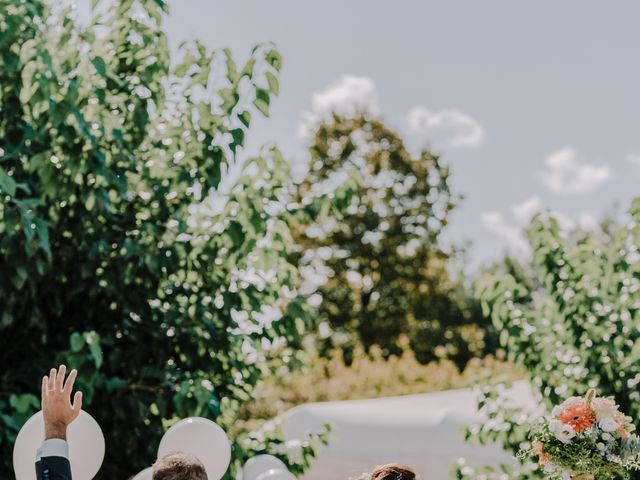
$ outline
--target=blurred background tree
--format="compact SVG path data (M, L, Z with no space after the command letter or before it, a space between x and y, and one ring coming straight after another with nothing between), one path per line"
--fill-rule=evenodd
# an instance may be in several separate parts
M530 277L505 273L488 275L478 284L478 293L486 313L490 314L510 361L524 370L538 400L548 411L568 397L584 395L589 387L597 388L599 395L614 397L625 413L637 419L640 415L640 298L640 198L636 198L623 222L603 221L601 230L564 232L553 217L537 216L527 231L533 254ZM467 435L472 441L497 442L514 454L521 448L529 448L528 421L536 421L535 417L513 406L500 379L495 379L482 390L479 406L487 413L488 423L472 428ZM543 478L536 465L528 463L514 469L506 466L498 472L466 466L458 470L458 479L536 478Z
M318 324L324 352L340 346L348 362L355 346L360 343L368 350L374 345L380 346L384 356L400 354L406 341L420 362L424 363L440 358L451 358L462 366L473 356L484 352L486 322L477 303L447 271L450 254L441 247L440 237L456 200L450 191L449 170L438 156L424 150L415 156L408 150L400 136L377 119L362 114L351 118L336 115L316 126L310 145L309 171L299 188L301 198L331 189L331 185L355 175L359 177L359 186L341 219L330 217L319 223L296 229L295 241L298 245L297 261L310 292L321 286L315 301L319 305Z
M243 163L236 157L255 112L268 115L270 99L277 93L281 56L269 45L256 47L244 65L236 65L230 51L211 51L198 42L183 45L172 60L162 24L168 8L164 1L94 2L94 16L86 28L75 20L70 9L40 0L0 0L0 339L0 459L0 478L11 478L11 446L23 421L40 407L36 393L42 373L60 361L80 370L78 385L85 393L86 406L103 427L110 446L99 478L127 478L154 461L159 440L167 426L178 419L198 414L230 426L237 410L275 358L280 366L294 364L301 337L312 322L304 297L296 293L297 270L288 262L292 216L303 222L308 212L328 212L327 195L308 199L306 211L288 202L289 167L276 150L265 150L261 156L246 161L240 174L230 174ZM248 453L245 446L262 452L270 447L264 442L234 443L234 458L240 462ZM345 202L350 190L347 184L331 194L336 202Z

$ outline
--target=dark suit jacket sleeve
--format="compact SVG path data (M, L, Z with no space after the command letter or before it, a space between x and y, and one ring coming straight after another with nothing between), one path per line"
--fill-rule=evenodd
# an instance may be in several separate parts
M39 457L35 464L36 476L36 480L42 480L42 479L41 461Z
M69 447L65 439L54 438L45 440L37 452L36 459L36 476L37 480L72 480L71 469L69 458Z
M38 480L72 480L70 463L68 459L64 457L50 456L52 457L42 457L39 463L41 476L37 476Z

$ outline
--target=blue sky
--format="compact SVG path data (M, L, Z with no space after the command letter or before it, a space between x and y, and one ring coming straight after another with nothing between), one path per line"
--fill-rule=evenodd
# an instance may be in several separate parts
M415 147L426 143L437 149L452 168L453 189L466 198L454 215L447 238L454 243L473 242L471 256L475 265L499 256L506 249L527 254L520 230L532 213L545 207L559 213L564 223L588 226L617 203L624 207L640 192L640 63L637 52L640 41L640 3L628 0L613 3L584 0L517 2L510 0L459 1L401 0L324 0L315 2L299 0L173 0L167 27L172 45L186 39L199 38L212 47L229 47L242 59L256 42L275 41L284 58L280 97L274 102L272 118L256 123L250 134L249 153L264 143L276 143L294 163L305 158L298 132L306 113L337 106L365 105L377 111Z

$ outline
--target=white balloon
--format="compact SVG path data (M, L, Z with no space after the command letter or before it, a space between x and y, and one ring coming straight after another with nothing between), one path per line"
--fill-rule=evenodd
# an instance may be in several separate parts
M257 477L256 480L297 480L295 476L287 470L275 469L270 469Z
M137 474L132 480L152 480L152 467L148 467Z
M73 480L91 480L98 472L103 462L105 450L105 438L98 424L86 411L81 411L77 419L68 426L67 437L72 474ZM33 480L35 475L35 466L36 452L43 442L44 436L44 423L41 410L26 421L17 436L13 452L13 461L16 480Z
M198 417L192 417L180 421L172 426L162 437L158 451L158 459L172 452L181 452L193 455L204 464L209 480L220 480L228 468L231 457L231 449L228 437L222 428L210 420Z
M281 460L274 456L265 454L261 454L251 458L243 465L243 480L256 480L262 474L270 470L280 470L287 471L287 467Z

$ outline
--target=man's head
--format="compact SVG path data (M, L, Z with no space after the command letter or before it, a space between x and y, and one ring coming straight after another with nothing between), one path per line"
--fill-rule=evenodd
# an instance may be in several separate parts
M376 468L371 475L371 480L416 480L416 474L411 468L405 465L397 464L387 464Z
M204 465L194 456L179 452L173 452L157 460L153 466L153 480L208 480Z

